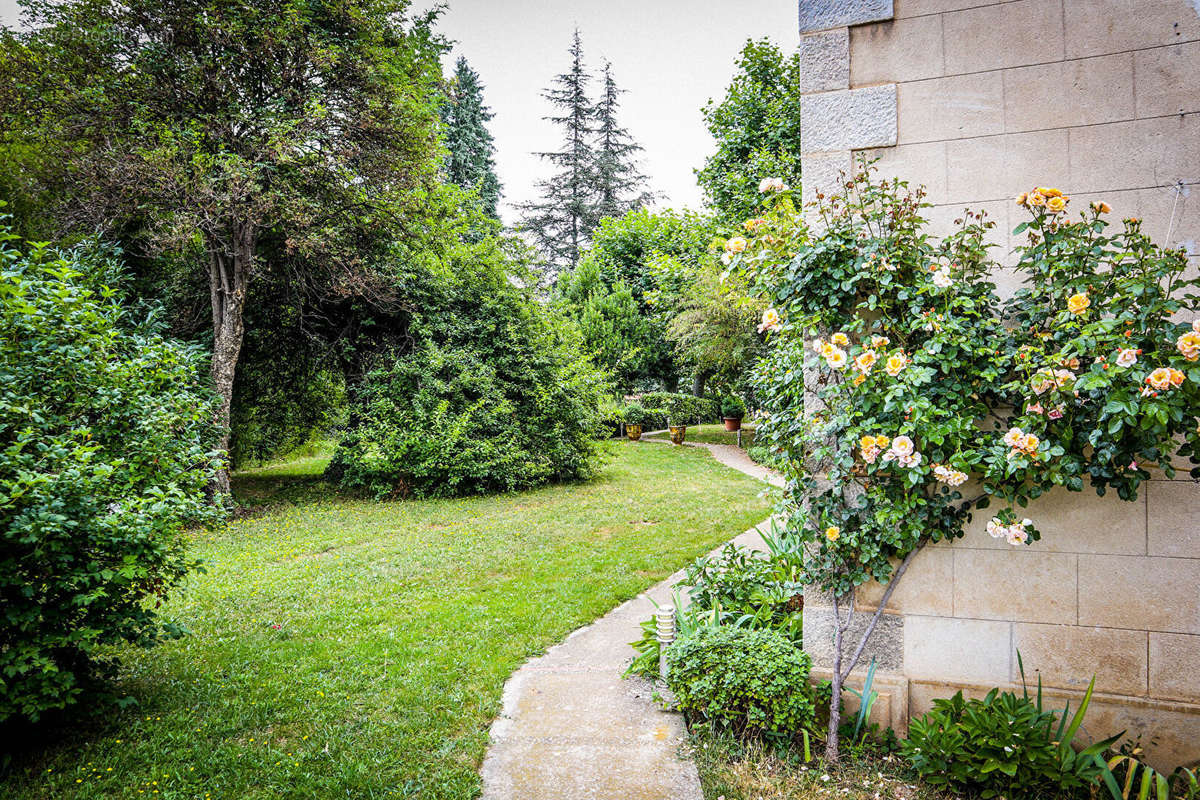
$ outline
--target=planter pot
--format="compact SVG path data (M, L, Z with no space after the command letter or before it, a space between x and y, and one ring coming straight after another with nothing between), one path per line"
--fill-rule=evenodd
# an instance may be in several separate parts
M625 428L627 437L632 441L636 441L641 438L643 426L641 425L626 424Z
M723 417L726 432L727 431L732 432L740 430L742 419L741 417Z
M671 442L677 445L681 445L684 443L686 432L686 425L682 425L680 426L669 426L669 431Z

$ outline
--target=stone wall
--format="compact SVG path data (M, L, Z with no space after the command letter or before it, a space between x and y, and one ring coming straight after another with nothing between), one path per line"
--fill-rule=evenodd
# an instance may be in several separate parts
M1011 264L1012 228L1025 217L1011 198L1036 185L1055 185L1071 195L1073 208L1103 198L1118 216L1141 216L1145 230L1159 242L1181 246L1200 264L1200 0L800 0L805 199L830 186L861 150L878 157L882 176L896 175L928 188L934 231L945 231L965 207L985 210L996 223L997 260ZM875 650L881 666L879 720L903 728L907 715L927 710L935 697L1019 684L1017 650L1033 683L1039 675L1057 702L1079 696L1094 672L1098 691L1086 727L1093 736L1126 730L1158 738L1151 760L1163 767L1200 760L1200 484L1160 478L1146 485L1136 502L1063 492L1041 499L1029 511L1045 538L1020 550L989 538L978 517L966 538L952 546L932 546L918 557L890 602ZM819 666L829 667L831 613L819 598L808 598L804 640ZM876 585L861 592L859 607L870 609L882 593ZM996 277L1003 293L1015 286L1014 276L1005 269Z

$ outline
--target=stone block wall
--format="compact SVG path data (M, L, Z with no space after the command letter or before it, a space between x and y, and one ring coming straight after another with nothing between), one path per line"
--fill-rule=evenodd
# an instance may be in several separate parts
M1141 216L1146 231L1159 242L1183 247L1200 266L1200 1L1165 0L800 0L804 190L806 200L829 187L861 151L879 159L880 173L927 186L933 231L946 231L965 207L986 210L995 221L996 260L1011 265L1012 230L1025 216L1011 198L1036 185L1057 186L1072 196L1072 208L1103 198L1118 217ZM1042 498L1027 511L1043 533L1043 541L1018 550L985 534L986 514L977 516L964 540L920 553L888 604L874 649L888 700L874 713L902 730L908 715L928 710L933 699L959 690L980 696L993 686L1019 686L1018 650L1031 683L1039 677L1056 703L1077 699L1095 673L1098 691L1085 729L1095 737L1120 731L1157 737L1150 759L1161 768L1200 761L1200 483L1162 478L1147 483L1136 502L1063 491ZM806 603L805 640L820 673L830 665L832 610L818 597ZM867 585L857 597L859 609L875 609L883 588ZM1016 287L1015 276L1004 269L995 277L1003 293Z

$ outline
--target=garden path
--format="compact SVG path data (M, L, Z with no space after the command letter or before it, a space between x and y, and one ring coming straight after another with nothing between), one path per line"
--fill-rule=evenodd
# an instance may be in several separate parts
M696 765L678 754L687 734L680 713L666 711L653 701L654 684L642 678L622 679L622 674L635 653L629 643L638 636L638 623L654 614L655 603L670 602L672 586L684 577L682 570L587 626L577 630L542 656L529 661L512 675L504 688L501 712L491 727L489 748L481 770L484 800L703 800ZM779 487L783 477L751 461L739 448L728 445L694 444L708 449L719 462ZM769 520L731 540L737 544L761 548L760 530L765 530Z

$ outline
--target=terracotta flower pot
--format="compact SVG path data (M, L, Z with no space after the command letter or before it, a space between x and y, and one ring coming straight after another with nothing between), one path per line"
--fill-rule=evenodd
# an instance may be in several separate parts
M681 445L684 443L686 432L686 425L674 426L673 424L669 429L670 438L672 442L677 445Z
M627 437L632 441L638 441L642 435L643 425L626 424L625 428Z
M733 432L740 430L742 419L741 417L724 417L724 425L726 431Z

